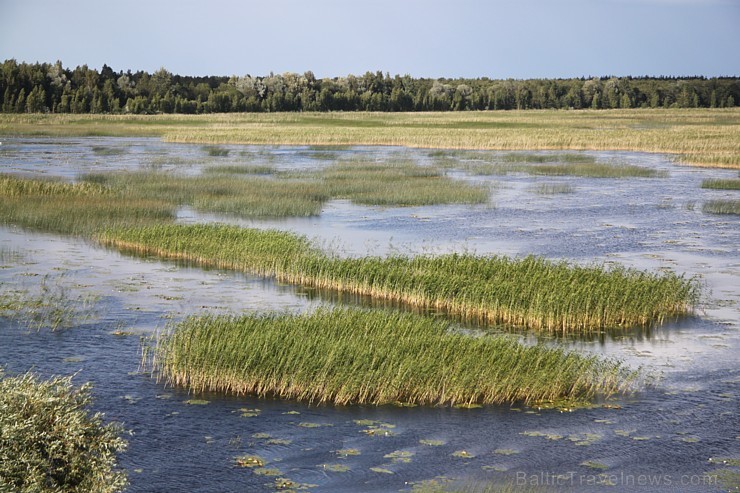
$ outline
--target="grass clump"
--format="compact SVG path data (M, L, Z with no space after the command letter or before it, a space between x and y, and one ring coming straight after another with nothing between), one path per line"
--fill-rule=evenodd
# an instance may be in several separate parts
M323 309L308 315L193 316L177 325L169 335L160 336L150 354L152 364L169 383L184 387L194 392L213 391L264 396L271 395L314 403L363 403L379 405L400 402L431 405L453 405L461 403L497 403L559 398L586 398L623 391L634 376L615 363L543 346L526 346L507 336L472 337L450 330L450 323L408 313L354 309Z
M36 179L29 179L0 174L0 218L5 223L10 223L33 229L66 234L89 235L105 227L161 222L174 219L174 211L171 205L164 200L157 198L126 197L113 191L102 183L91 181L68 183L56 180Z
M74 387L70 377L54 377L45 381L30 373L13 377L4 375L0 369L0 460L0 491L11 491L23 493L90 492L111 493L122 491L127 484L126 474L116 468L116 456L125 449L126 443L119 436L121 428L113 424L103 424L103 415L88 412L91 403L90 384Z
M639 177L648 178L665 176L656 170L633 165L618 165L606 163L586 162L573 162L575 163L513 164L487 163L477 164L467 164L466 169L473 174L480 175L498 175L512 173L525 173L542 176L571 176L591 178L616 178Z
M332 197L349 199L358 204L386 206L416 206L458 203L485 203L489 196L488 190L482 187L451 179L435 168L419 166L411 162L380 163L348 161L336 164L323 171L320 175Z
M418 307L429 308L488 323L503 323L540 330L566 332L645 326L690 313L698 300L699 290L697 282L672 273L654 274L620 267L578 266L563 262L553 262L532 256L516 259L499 256L488 257L465 254L453 254L440 256L339 258L329 257L311 246L305 238L287 232L263 231L224 226L194 225L169 225L158 227L109 230L99 237L101 243L137 253L191 261L207 266L238 270L275 278L279 281L389 300Z
M569 184L549 183L543 183L534 188L534 190L537 194L544 195L553 195L574 193L575 190L573 186Z
M740 168L740 112L739 108L701 109L624 109L605 111L578 110L393 113L301 113L170 115L130 115L8 114L0 115L0 134L66 136L100 135L115 136L159 136L168 141L205 144L304 145L334 146L381 145L455 149L563 151L604 150L673 153L685 162L701 166Z
M729 179L706 179L702 181L701 188L708 189L733 190L740 190L740 178L733 178Z
M712 200L704 203L702 208L703 212L708 213L717 214L740 215L740 200Z

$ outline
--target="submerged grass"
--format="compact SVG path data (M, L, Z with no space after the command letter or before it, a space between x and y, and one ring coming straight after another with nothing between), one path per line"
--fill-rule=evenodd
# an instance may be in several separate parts
M46 275L41 280L38 286L31 289L19 288L17 283L12 286L7 284L0 283L0 316L19 321L30 330L40 330L46 328L52 331L68 328L81 323L93 317L94 307L96 301L94 297L75 294L57 278Z
M359 403L379 405L399 402L430 405L480 404L559 399L589 399L598 394L610 394L626 390L635 376L616 363L542 346L526 346L507 336L486 336L474 337L450 330L449 323L408 313L354 309L321 310L308 315L197 316L189 318L176 326L172 332L159 338L149 355L151 363L167 381L195 392L218 391L238 394L271 395L314 403L350 404Z
M596 266L585 267L531 257L517 259L455 254L441 256L333 258L312 247L306 238L286 232L262 231L226 226L202 225L165 225L157 227L111 229L99 236L99 242L128 251L190 261L204 265L244 271L285 282L390 300L408 305L444 311L464 318L490 323L503 323L540 330L561 332L590 331L606 328L645 326L690 313L699 296L697 282L672 273L653 274L625 268Z
M158 198L123 197L99 183L86 182L70 183L54 180L20 178L7 175L0 175L0 221L14 224L33 229L64 234L89 235L106 227L158 223L174 219L174 211L172 205Z

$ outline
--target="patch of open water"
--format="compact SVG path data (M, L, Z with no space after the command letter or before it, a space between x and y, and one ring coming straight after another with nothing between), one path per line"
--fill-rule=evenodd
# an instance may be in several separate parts
M396 491L410 488L409 483L439 476L546 486L546 490L591 491L610 481L620 491L723 491L714 481L718 467L708 458L740 456L740 426L737 415L740 374L736 359L740 345L740 219L701 213L701 202L729 193L700 188L701 179L734 176L733 172L678 167L662 156L633 153L590 153L601 159L653 167L668 173L666 178L598 179L512 175L461 178L492 184L492 205L403 208L359 207L343 201L329 202L320 217L277 221L248 221L205 215L183 208L181 222L218 221L300 232L342 255L471 251L481 254L537 255L580 262L613 262L653 270L667 268L701 278L708 292L696 317L625 335L557 341L574 349L616 357L659 377L655 384L620 402L621 409L593 408L569 413L503 406L476 409L308 406L288 401L207 395L207 404L187 403L193 396L168 388L140 372L140 336L165 327L168 320L204 311L302 311L337 301L297 288L234 273L190 268L170 262L124 256L75 239L29 232L10 227L0 228L0 273L0 282L6 287L33 290L41 281L62 284L72 297L94 296L93 315L65 331L28 331L12 319L0 319L0 362L8 372L35 371L43 375L76 373L75 382L94 382L95 408L130 429L129 449L120 459L130 476L130 491L274 491L276 477L284 477L318 491ZM94 139L3 139L0 162L3 172L54 175L73 180L82 173L152 166L195 173L210 163L267 162L280 169L311 169L331 162L331 155L429 160L426 150L355 148L332 151L293 147L228 146L229 156L212 159L202 147L165 143L152 139ZM235 456L260 455L279 476L260 475L235 465ZM537 183L562 183L573 187L574 193L542 196L532 190Z

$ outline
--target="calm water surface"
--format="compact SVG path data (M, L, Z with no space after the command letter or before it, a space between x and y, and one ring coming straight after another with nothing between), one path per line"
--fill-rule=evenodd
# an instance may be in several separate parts
M0 364L10 373L31 370L43 375L76 373L75 382L94 382L95 408L129 429L129 448L119 462L128 471L131 492L232 492L276 490L276 478L286 478L311 491L408 491L414 482L440 477L546 486L541 491L722 491L715 474L725 467L709 462L710 458L740 457L738 407L740 324L740 218L703 214L700 207L706 200L733 196L733 192L700 189L703 178L736 177L736 172L680 167L664 156L633 153L589 153L601 161L640 165L665 171L666 178L594 179L571 177L536 177L518 174L479 178L451 168L450 176L491 185L490 205L375 209L333 200L317 218L259 221L205 215L185 207L178 213L181 223L215 221L300 232L339 255L387 255L471 251L479 254L536 255L582 263L611 262L652 270L668 269L701 279L706 293L696 316L645 331L548 342L624 360L631 367L643 367L655 383L618 402L620 409L599 407L567 413L501 405L477 409L307 406L296 402L213 395L194 396L160 384L140 369L140 339L187 315L204 312L302 312L346 300L235 273L192 268L174 263L124 256L72 238L28 232L12 226L0 227L0 288L39 294L44 285L82 306L71 329L54 332L29 330L20 320L0 319ZM352 148L332 151L302 147L221 146L230 150L227 157L212 157L200 146L171 144L152 139L17 139L4 139L0 149L0 170L16 174L56 176L74 180L84 173L146 168L194 174L213 164L268 164L283 170L313 170L342 158L413 159L424 165L433 163L428 151L397 148ZM266 459L269 476L235 466L235 456L254 454ZM542 196L536 190L539 184L568 184L575 192Z

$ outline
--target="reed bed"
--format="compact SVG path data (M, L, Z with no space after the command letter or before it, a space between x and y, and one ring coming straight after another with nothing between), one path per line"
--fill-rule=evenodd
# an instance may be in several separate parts
M704 203L702 209L704 213L735 215L740 215L740 200L711 200Z
M188 115L0 115L0 135L61 135L160 136L169 141L198 143L206 145L227 144L344 146L349 145L389 145L425 148L506 150L616 150L675 154L681 161L695 165L740 169L740 108L722 109L661 109L557 111L551 110L427 113L299 113Z
M90 235L107 227L159 223L173 220L175 215L172 205L165 201L154 198L127 198L113 192L103 184L91 182L69 183L52 180L19 178L7 175L0 175L0 220L5 223L10 223L32 229L65 234L82 235Z
M416 206L461 203L476 204L488 202L490 192L484 187L449 178L436 168L422 167L408 161L380 163L357 161L345 161L331 166L319 174L331 197L349 199L357 204L388 206Z
M401 403L429 405L490 404L565 399L580 401L627 390L635 376L617 363L542 346L526 346L507 336L469 336L450 329L449 323L408 313L354 309L321 309L309 315L194 316L177 325L170 333L159 338L150 354L150 364L171 384L184 387L194 392L212 391L289 398L316 404L382 404Z
M258 217L301 217L319 215L324 202L330 198L316 180L278 180L265 176L236 177L221 173L209 174L198 176L184 176L170 173L148 172L88 176L84 179L103 183L123 196L136 198L137 200L161 198L170 202L173 206L190 205L201 211L227 214L245 218Z
M706 179L702 181L701 188L708 189L731 190L740 190L740 178L733 178L729 179Z
M532 257L517 259L456 254L437 256L397 257L334 258L312 248L306 239L287 232L261 231L225 226L201 225L165 225L156 227L107 230L97 238L101 243L136 253L186 260L204 265L238 270L275 278L279 281L388 300L413 306L438 310L468 319L495 324L506 324L538 330L564 333L597 331L602 329L646 326L691 313L699 295L697 282L672 273L655 274L617 267L579 266Z
M530 163L518 161L514 164L505 161L497 163L485 162L472 162L464 163L463 169L474 175L501 175L511 173L527 173L532 175L551 176L572 176L594 178L631 178L635 177L644 178L664 177L666 174L653 169L640 166L623 164L601 163L589 160L559 163L537 161Z

